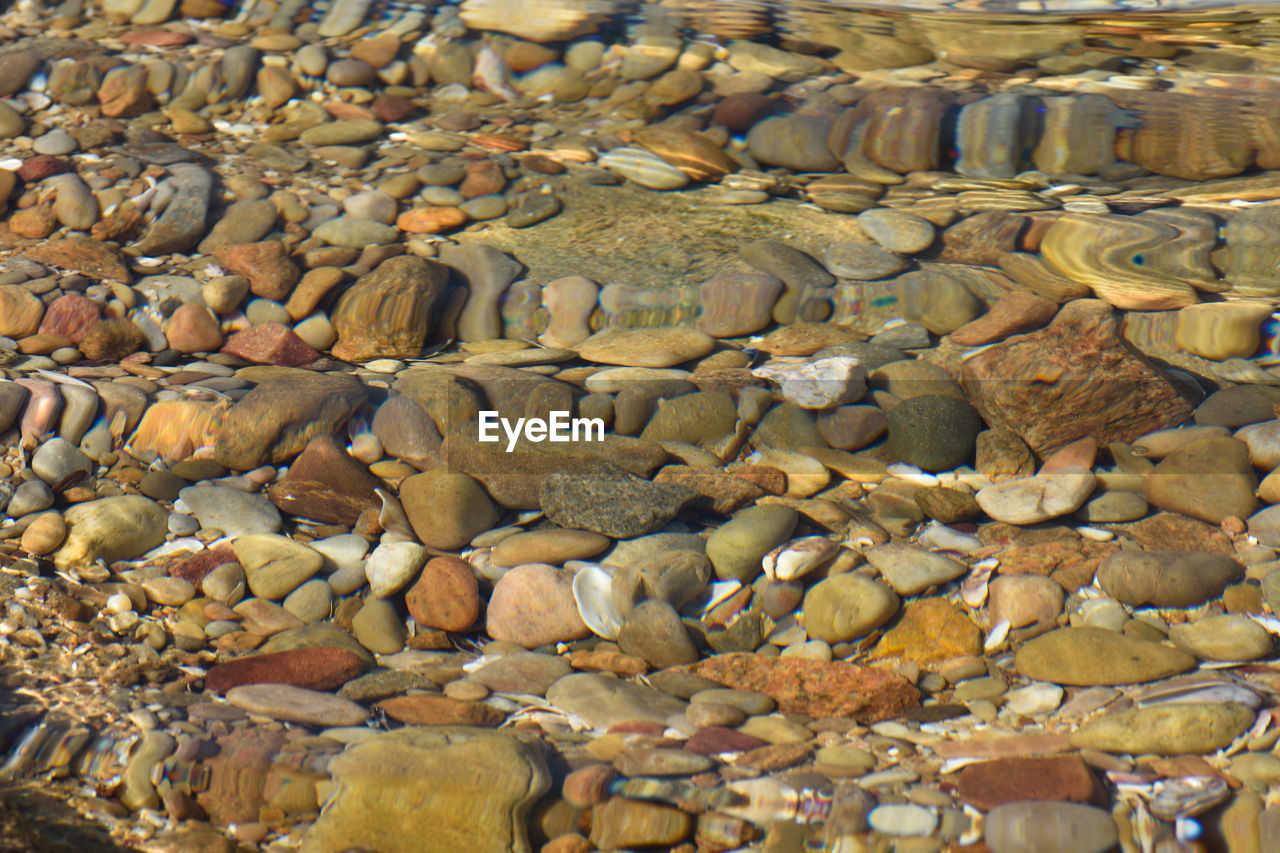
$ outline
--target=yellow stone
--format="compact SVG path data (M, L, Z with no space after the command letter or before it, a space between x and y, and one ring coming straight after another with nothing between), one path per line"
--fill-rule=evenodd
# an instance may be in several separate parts
M982 649L982 632L961 609L943 598L934 597L909 602L904 606L901 617L895 625L886 632L874 649L874 656L880 658L897 657L925 666L942 662L961 656L980 654Z
M1177 313L1176 342L1180 349L1211 360L1250 357L1260 345L1260 325L1272 314L1272 306L1261 302L1242 301L1201 304L1184 307Z

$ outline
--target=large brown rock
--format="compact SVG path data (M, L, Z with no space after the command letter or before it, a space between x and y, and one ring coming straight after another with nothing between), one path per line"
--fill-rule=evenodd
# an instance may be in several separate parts
M1245 442L1229 436L1216 436L1194 442L1169 454L1143 480L1143 495L1153 506L1187 515L1212 524L1219 524L1227 517L1244 518L1250 515L1258 504L1254 493L1258 482Z
M336 689L365 671L365 661L347 649L322 646L251 656L218 664L209 670L205 678L205 688L219 694L243 684L270 683L287 684L308 689L326 691Z
M322 374L294 368L265 367L245 372L261 379L260 383L234 405L227 413L215 447L215 460L224 466L237 470L248 470L263 464L279 464L300 453L314 436L334 432L366 398L364 388L358 380L346 374Z
M407 255L387 259L371 272L361 277L340 298L332 314L332 322L339 339L332 351L336 357L354 361L385 357L415 357L419 355L432 325L434 308L448 282L448 268L438 263Z
M1192 408L1162 371L1123 344L1111 306L1099 300L1081 299L1065 304L1048 327L1029 334L1017 336L983 350L962 363L960 384L987 424L1017 433L1039 454L1044 455L1082 437L1093 436L1098 442L1131 441L1146 433L1176 425L1188 416Z
M365 467L352 457L334 436L326 434L314 437L290 467L286 476L269 490L268 497L281 511L301 518L352 526L365 509L380 506L380 500L375 491L381 484Z

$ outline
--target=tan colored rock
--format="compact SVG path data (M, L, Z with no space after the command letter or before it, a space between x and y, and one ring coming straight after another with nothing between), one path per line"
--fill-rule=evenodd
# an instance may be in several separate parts
M435 319L433 311L447 284L449 271L443 265L412 256L397 256L386 260L373 271L363 276L342 295L332 313L333 326L339 337L332 353L339 358L356 361L385 357L415 357L419 355Z

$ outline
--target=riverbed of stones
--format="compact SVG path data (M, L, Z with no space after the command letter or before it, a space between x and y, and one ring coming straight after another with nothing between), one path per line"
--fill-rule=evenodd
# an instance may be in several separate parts
M650 31L629 49L566 18L557 32L479 2L368 19L361 4L335 3L321 19L216 20L225 9L154 1L42 10L21 4L1 21L0 223L0 509L5 776L13 786L47 785L127 850L370 850L857 849L1039 851L1274 847L1280 765L1272 716L1280 559L1280 381L1263 357L1277 279L1269 229L1275 196L1269 172L1263 78L1186 72L1174 87L1201 110L1247 91L1251 110L1227 110L1251 131L1206 137L1174 121L1125 130L1110 109L1165 109L1113 80L1108 55L1014 57L996 69L914 54L887 73L743 40L713 44ZM605 425L600 440L480 442L481 412L528 421L564 412ZM1038 145L998 145L1041 100L1052 101ZM958 121L959 158L942 151L943 121Z

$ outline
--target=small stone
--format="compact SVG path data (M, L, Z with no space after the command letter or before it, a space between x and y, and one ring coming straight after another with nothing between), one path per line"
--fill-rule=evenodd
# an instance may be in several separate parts
M929 220L908 212L882 207L864 211L857 216L858 224L866 234L887 250L909 254L922 251L931 245L935 237L935 227Z
M272 534L249 534L238 537L232 545L237 560L244 569L249 587L253 594L268 599L281 599L320 571L323 565L323 556L312 548L283 536Z
M716 529L707 542L706 552L712 563L718 578L725 580L740 580L748 583L763 571L763 557L772 549L790 537L798 521L798 514L791 508L775 504L754 506L739 512L728 522Z
M578 344L576 348L581 358L592 362L625 366L666 368L706 355L712 348L715 339L703 332L685 327L656 327L645 329L611 328L596 334Z
M623 652L643 659L656 669L692 663L698 659L698 654L674 607L668 602L658 599L651 599L636 605L627 616L617 637L618 644Z
M406 586L413 577L426 562L428 555L426 548L414 542L385 542L378 545L369 556L365 565L365 572L370 584L370 590L377 598L387 598Z
M477 534L495 526L498 519L497 512L485 491L478 482L465 474L437 469L407 478L402 485L400 495L406 513L420 541L433 548L456 549L465 545Z
M682 486L652 483L609 465L589 475L558 472L548 477L539 489L539 504L550 519L563 527L592 531L616 539L632 538L654 532L671 520L694 496L692 491Z
M393 719L411 726L468 726L484 728L497 727L505 718L505 713L490 705L443 696L419 694L384 699L373 707L385 713Z

